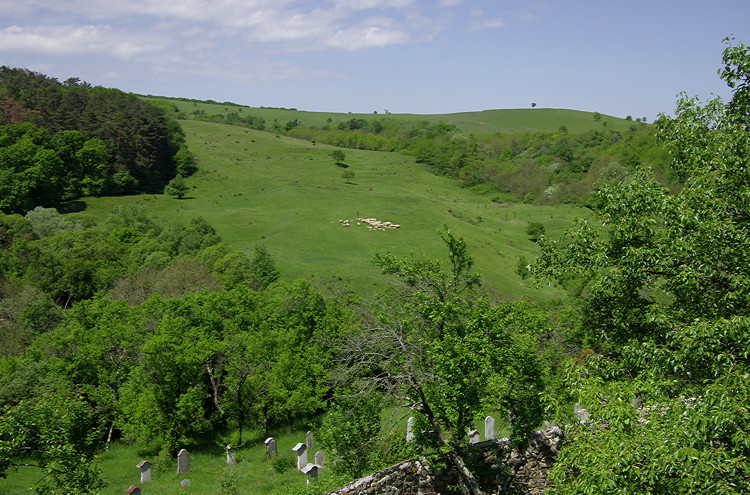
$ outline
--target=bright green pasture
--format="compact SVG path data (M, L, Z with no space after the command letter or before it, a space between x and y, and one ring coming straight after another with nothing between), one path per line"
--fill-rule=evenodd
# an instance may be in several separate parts
M429 173L411 157L393 153L346 150L346 165L356 173L350 185L341 177L343 170L330 156L332 147L222 124L188 121L183 123L189 145L199 161L200 172L187 180L192 189L185 200L161 195L150 195L86 199L87 209L75 215L101 219L117 204L140 203L162 219L186 221L197 216L205 218L230 245L251 255L255 246L264 244L275 260L284 280L302 277L322 282L339 278L364 293L385 280L369 261L376 252L402 256L414 252L442 258L446 253L437 232L444 223L456 234L464 236L478 268L489 285L513 297L524 296L542 300L557 295L551 288L540 292L514 274L520 256L534 257L538 250L525 233L528 222L542 222L550 235L557 235L578 216L587 216L587 210L570 206L543 206L492 203L493 193L481 194L473 190L459 187L455 181ZM397 230L371 231L356 222L357 217L371 217L401 225Z
M237 113L241 116L251 115L264 118L269 129L275 121L282 124L297 119L304 125L322 127L330 119L333 124L354 118L379 119L384 117L415 121L443 122L453 124L466 133L485 134L499 132L556 131L563 125L571 132L612 129L620 131L626 131L634 122L608 115L602 115L600 121L595 121L592 112L549 108L501 109L443 114L362 114L300 111L287 109L263 108L183 101L172 99L164 99L185 114L202 110L208 115Z

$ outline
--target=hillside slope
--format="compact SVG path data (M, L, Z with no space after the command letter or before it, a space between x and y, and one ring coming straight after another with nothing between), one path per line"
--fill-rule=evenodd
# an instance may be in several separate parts
M323 282L340 278L366 293L384 280L370 260L375 252L391 252L398 255L423 252L435 257L444 255L441 242L436 231L444 224L466 239L478 268L491 286L514 297L548 298L553 295L550 289L540 292L522 281L515 271L520 256L534 257L536 246L525 233L529 221L542 222L550 235L556 235L577 216L586 216L588 210L567 206L501 205L492 202L491 197L457 185L455 181L429 173L411 157L393 153L347 150L345 164L356 174L348 185L342 177L343 168L336 165L330 154L335 148L228 125L191 121L184 121L186 140L199 162L200 172L188 180L191 189L187 199L179 200L160 195L86 199L87 208L77 216L100 218L116 205L133 202L143 204L152 212L168 219L205 218L227 242L249 254L257 244L264 244L275 259L284 279L304 277ZM396 230L375 231L356 221L357 217L374 218L402 225Z

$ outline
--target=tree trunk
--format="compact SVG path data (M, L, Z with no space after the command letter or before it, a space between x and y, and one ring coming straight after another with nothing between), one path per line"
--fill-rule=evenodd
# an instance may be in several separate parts
M473 474L468 468L462 458L452 445L448 455L448 459L455 469L459 477L462 487L467 490L472 495L483 495L476 479ZM444 431L435 417L420 386L415 388L420 397L421 407L421 411L429 421L438 437L443 444L450 446Z

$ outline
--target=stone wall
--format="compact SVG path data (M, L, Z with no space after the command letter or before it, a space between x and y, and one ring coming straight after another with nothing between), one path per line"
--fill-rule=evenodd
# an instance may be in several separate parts
M410 459L354 481L329 494L332 495L369 495L392 494L415 495L437 495L441 493L429 468L423 460L417 459Z
M547 474L555 460L561 444L562 434L560 429L554 426L533 432L526 449L522 452L509 449L509 439L487 440L473 444L488 467L492 468L496 474L495 480L480 480L489 493L498 493L497 486L502 485L515 494L541 495L551 487ZM330 495L369 495L392 494L415 495L439 495L449 493L448 485L454 485L458 482L452 472L433 472L423 459L410 459L350 483L331 493Z

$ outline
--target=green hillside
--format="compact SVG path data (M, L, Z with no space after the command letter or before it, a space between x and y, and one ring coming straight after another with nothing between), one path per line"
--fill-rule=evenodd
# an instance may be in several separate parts
M528 222L542 222L550 235L556 235L577 216L586 216L588 210L571 206L542 206L492 203L492 195L460 187L453 180L431 174L411 157L393 153L347 150L345 164L356 174L349 185L342 177L343 168L336 165L329 153L336 148L227 125L184 120L187 144L197 157L200 172L187 180L191 189L186 199L179 200L163 195L130 196L86 199L86 209L77 216L101 219L114 205L139 202L161 218L186 220L198 216L205 218L227 242L250 254L256 245L264 244L275 259L284 279L303 277L323 282L340 278L366 293L384 279L369 261L375 252L390 252L399 255L424 252L432 256L442 256L444 248L436 232L444 223L466 239L480 271L491 286L514 297L546 298L557 294L550 289L539 292L514 273L520 256L533 257L537 246L526 237ZM357 217L374 218L402 225L397 230L371 231L356 222ZM350 227L344 227L342 220L350 220Z
M297 119L305 126L324 126L330 119L334 123L354 118L371 119L379 119L384 117L414 121L444 122L455 125L465 133L478 133L542 131L557 131L562 124L571 132L583 132L594 129L602 129L605 121L607 128L624 132L632 123L624 118L602 115L600 121L594 120L594 113L574 110L545 108L513 109L499 109L443 114L425 114L371 113L367 114L353 113L312 112L293 109L273 108L258 108L226 103L203 102L161 97L147 97L149 101L163 102L167 107L185 114L202 111L209 115L234 113L263 117L269 124L275 121L284 122Z

